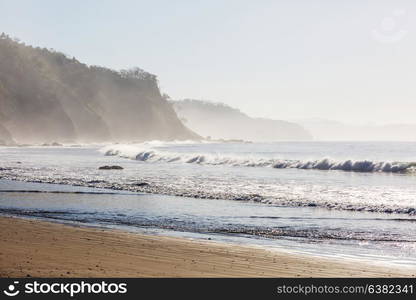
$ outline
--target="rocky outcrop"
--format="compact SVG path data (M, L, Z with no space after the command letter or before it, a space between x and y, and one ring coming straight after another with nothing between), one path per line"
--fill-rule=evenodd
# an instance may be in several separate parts
M105 165L107 166L102 166L97 169L102 170L123 170L124 168L120 166L115 165L111 166L109 166Z

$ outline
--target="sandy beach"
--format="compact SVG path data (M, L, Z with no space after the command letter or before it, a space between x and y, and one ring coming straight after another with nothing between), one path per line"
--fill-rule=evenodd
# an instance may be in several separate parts
M388 277L415 276L416 272L345 261L338 261L285 253L252 247L231 245L206 241L199 241L167 237L144 235L113 230L70 226L56 223L7 217L0 217L0 277L167 277Z

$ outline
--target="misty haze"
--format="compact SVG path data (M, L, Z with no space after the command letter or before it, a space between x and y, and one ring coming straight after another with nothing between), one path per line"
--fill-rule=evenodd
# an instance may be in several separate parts
M0 0L0 209L0 277L71 278L186 277L416 277L416 90L414 82L416 66L416 3L411 1L336 1L322 0L268 1L202 1L180 0L71 1ZM11 282L2 292L13 295L19 290ZM169 290L154 288L152 298ZM122 285L114 285L117 294L124 294Z

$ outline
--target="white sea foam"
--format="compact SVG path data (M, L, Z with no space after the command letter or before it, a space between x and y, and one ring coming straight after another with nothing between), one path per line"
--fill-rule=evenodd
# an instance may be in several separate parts
M362 160L336 160L329 158L325 158L314 160L281 159L277 158L246 157L239 155L230 156L218 154L206 153L184 153L159 150L155 146L165 145L161 143L148 143L137 145L118 145L105 147L100 151L107 156L117 156L144 162L189 163L205 165L224 165L235 166L258 167L270 167L278 169L287 169L291 168L295 169L330 170L336 170L356 172L374 172L397 173L416 173L416 162L396 162L384 161Z
M102 148L100 153L96 153L97 148L35 148L1 148L0 178L5 179L70 185L180 196L195 198L250 201L279 206L302 206L323 207L333 209L416 215L416 210L414 176L402 174L415 168L410 164L386 162L389 158L393 161L416 161L416 152L409 150L402 145L390 144L381 149L380 144L334 144L300 144L292 143L285 148L285 144L209 144L167 145L159 142L157 146L148 144L112 145ZM116 172L99 170L100 165L121 165L125 169ZM304 171L298 169L333 170L356 171L357 173L337 171ZM326 153L337 159L315 159ZM392 177L390 172L403 172ZM349 156L356 158L350 161L344 158ZM371 157L366 162L362 157ZM280 171L275 168L285 168Z

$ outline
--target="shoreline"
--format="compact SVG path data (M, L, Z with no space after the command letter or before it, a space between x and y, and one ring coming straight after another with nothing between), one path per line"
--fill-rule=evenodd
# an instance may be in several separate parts
M276 250L269 250L255 247L171 237L139 234L115 229L83 227L77 227L59 223L14 217L0 216L0 277L166 277L368 277L416 277L416 269L373 265L354 261L308 256Z

